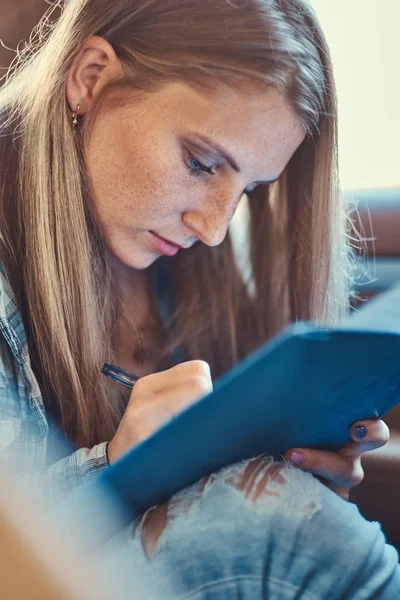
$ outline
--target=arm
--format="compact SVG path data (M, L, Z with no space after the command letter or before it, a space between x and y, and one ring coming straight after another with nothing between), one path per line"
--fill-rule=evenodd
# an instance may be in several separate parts
M107 441L91 448L82 448L59 460L47 467L34 471L30 474L20 474L18 478L28 490L35 486L48 505L55 503L61 500L83 483L94 477L102 470L108 466L108 462L106 453Z
M31 416L24 411L24 406L20 407L11 394L12 389L2 387L0 391L0 460L7 465L12 474L16 475L19 482L30 493L35 492L39 500L44 501L49 505L61 500L78 486L94 477L102 470L108 466L106 450L107 442L102 443L91 448L81 448L73 452L71 448L63 452L64 456L54 462L48 460L48 450L49 434L41 435ZM63 444L62 440L57 438L57 446Z
M47 423L40 397L28 393L26 382L26 371L22 372L16 365L12 365L2 352L0 356L0 459L18 478L24 487L30 491L35 488L50 503L63 498L67 493L94 476L108 465L106 450L107 441L91 448L82 448L75 451L72 445L66 443L62 436L57 436L54 429ZM55 442L50 445L50 440Z

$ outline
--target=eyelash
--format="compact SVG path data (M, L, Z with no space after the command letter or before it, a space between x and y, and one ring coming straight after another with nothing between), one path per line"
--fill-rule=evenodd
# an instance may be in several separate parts
M208 167L202 163L192 155L190 153L188 162L191 163L193 160L199 166L195 168L189 164L187 164L190 174L196 177L200 176L203 172L204 172L210 175L214 175L216 173L214 172L213 172L211 167Z
M199 165L199 168L194 168L189 165L187 165L191 175L195 176L196 177L201 176L202 172L204 172L208 174L213 175L216 173L212 171L212 168L208 167L202 163L192 155L190 153L189 156L189 162L194 161ZM241 195L246 194L250 199L251 195L251 194L254 190L250 192L246 192L246 190L244 190Z

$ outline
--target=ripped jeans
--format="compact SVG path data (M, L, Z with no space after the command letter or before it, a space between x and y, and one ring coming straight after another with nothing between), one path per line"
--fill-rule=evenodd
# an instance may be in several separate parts
M166 504L150 510L132 527L124 531L123 569L133 570L144 589L139 595L128 593L126 597L157 600L235 600L334 600L338 599L371 600L395 600L400 597L400 569L396 550L386 543L379 525L363 519L354 505L343 500L312 476L286 463L277 463L265 456L225 468L177 494Z

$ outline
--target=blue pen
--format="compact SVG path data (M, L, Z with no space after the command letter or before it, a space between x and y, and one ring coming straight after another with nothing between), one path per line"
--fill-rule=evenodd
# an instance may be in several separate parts
M124 370L116 366L107 363L102 366L101 371L103 374L129 388L133 388L134 385L139 378L139 377Z

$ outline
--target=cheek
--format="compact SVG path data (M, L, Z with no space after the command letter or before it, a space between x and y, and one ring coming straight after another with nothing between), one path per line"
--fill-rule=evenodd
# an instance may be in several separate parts
M111 139L107 136L99 136L93 136L88 155L87 165L90 181L89 186L94 203L101 222L105 225L124 219L128 225L133 219L139 223L155 217L159 214L164 215L177 211L184 200L185 179L182 171L168 163L165 156L159 156L137 138L135 145L127 143L123 138Z
M105 228L136 227L145 229L160 220L176 219L176 215L188 209L193 202L194 196L200 193L202 186L195 181L191 182L190 178L174 139L167 136L154 138L140 128L130 131L125 122L124 128L117 120L116 124L111 117L94 127L88 150L87 168L90 178L90 191L100 221Z

